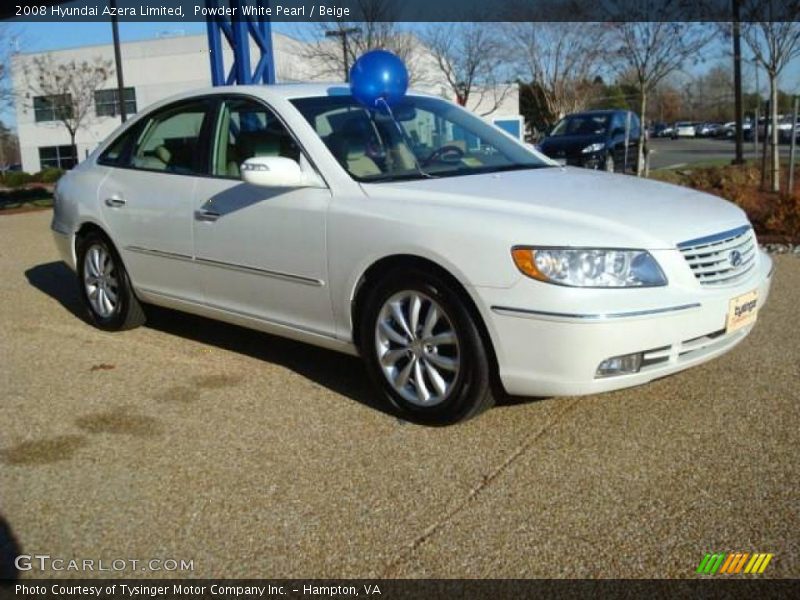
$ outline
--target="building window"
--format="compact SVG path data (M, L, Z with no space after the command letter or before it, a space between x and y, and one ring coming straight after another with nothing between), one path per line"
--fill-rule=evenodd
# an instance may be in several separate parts
M118 115L118 89L110 89L108 90L99 90L95 91L96 116L100 117L105 116L114 117ZM135 88L128 87L123 90L126 114L130 115L137 112L136 101Z
M34 96L33 101L34 113L36 122L56 121L71 117L72 109L71 97L68 93L63 95L41 96Z
M66 170L74 167L77 162L75 154L75 148L69 145L57 146L39 147L40 168L43 170L47 168L58 168Z

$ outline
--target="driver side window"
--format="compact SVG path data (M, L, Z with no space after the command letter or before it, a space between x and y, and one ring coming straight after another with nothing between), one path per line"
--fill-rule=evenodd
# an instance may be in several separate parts
M300 151L294 139L282 123L270 109L258 102L244 98L232 98L222 102L218 115L212 163L212 174L219 177L240 178L240 165L246 160L253 157L279 156L299 161Z

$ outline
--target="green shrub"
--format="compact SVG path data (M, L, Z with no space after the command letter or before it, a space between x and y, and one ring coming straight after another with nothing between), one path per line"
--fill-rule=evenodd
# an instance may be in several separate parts
M45 169L41 171L35 175L36 179L34 180L39 182L48 184L53 183L59 180L65 171L61 169L57 168L50 167Z
M4 177L4 183L7 187L14 188L19 188L31 182L33 178L30 174L22 171L8 171Z

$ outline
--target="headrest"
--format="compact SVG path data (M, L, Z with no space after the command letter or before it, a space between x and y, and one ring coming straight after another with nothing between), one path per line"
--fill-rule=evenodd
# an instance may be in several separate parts
M163 145L159 145L161 146L156 147L154 151L154 155L161 161L165 164L169 164L171 159L171 152Z

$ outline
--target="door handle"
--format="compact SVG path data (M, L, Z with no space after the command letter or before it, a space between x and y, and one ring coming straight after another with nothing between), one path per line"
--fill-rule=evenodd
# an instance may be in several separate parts
M216 221L221 215L217 212L212 210L203 209L195 210L195 219L199 221L212 222Z
M126 204L126 200L117 195L113 195L105 199L105 204L110 207L121 207Z

